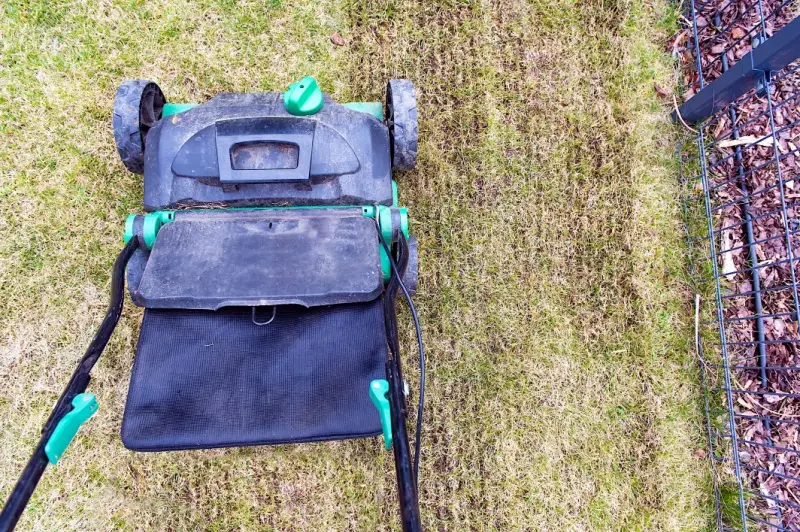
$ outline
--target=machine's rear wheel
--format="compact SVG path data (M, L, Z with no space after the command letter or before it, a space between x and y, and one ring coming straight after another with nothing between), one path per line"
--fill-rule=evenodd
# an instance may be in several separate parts
M419 274L418 269L419 265L418 244L416 236L410 236L408 240L408 248L409 256L405 272L402 279L404 284L409 292L409 294L413 296L416 292L418 284L418 278Z
M393 169L400 170L410 170L414 168L416 162L418 141L418 126L416 96L414 85L410 80L400 79L393 79L388 82L386 96L386 121L390 134L391 155Z
M129 80L122 83L117 90L114 102L113 129L117 149L121 159L128 170L134 173L142 174L144 170L144 154L146 137L148 132L161 117L166 100L160 88L156 83L144 80Z

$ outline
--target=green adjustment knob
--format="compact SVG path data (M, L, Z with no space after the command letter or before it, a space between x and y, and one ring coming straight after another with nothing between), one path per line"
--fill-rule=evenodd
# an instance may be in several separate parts
M91 393L81 393L74 397L72 401L73 409L69 412L60 420L51 436L45 446L45 453L48 459L51 464L56 464L64 453L77 433L81 425L91 417L99 408L95 395Z
M310 76L305 77L289 86L283 97L286 110L291 114L301 116L316 114L323 106L323 96L316 80Z
M393 441L390 410L390 404L387 396L389 389L388 381L382 379L372 380L370 387L370 397L374 405L378 411L382 427L385 446L387 450L391 449Z

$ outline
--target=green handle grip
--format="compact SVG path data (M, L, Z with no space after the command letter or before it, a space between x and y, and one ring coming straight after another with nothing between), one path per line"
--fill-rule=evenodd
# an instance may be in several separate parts
M74 397L72 401L73 409L64 416L59 422L50 438L45 446L45 452L51 464L56 464L62 456L74 438L80 428L80 426L96 413L99 407L95 394L89 393L81 393Z
M378 379L372 381L370 385L370 398L378 411L380 418L386 451L391 449L393 441L390 410L390 404L387 396L389 389L388 380Z

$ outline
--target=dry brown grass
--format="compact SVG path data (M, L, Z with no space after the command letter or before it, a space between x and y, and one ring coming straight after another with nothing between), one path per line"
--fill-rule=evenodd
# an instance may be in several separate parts
M428 407L421 480L423 520L430 529L700 529L710 514L704 462L692 454L702 443L686 296L681 285L682 262L669 127L653 90L654 80L667 85L668 65L661 51L667 7L635 0L574 2L509 0L485 3L392 1L261 6L251 2L166 3L8 4L0 25L0 332L0 495L5 496L35 441L37 432L103 313L111 263L118 248L124 214L140 210L141 178L125 173L114 152L109 120L113 93L120 79L144 77L157 80L172 101L200 101L219 91L279 90L303 74L313 74L339 101L380 98L388 76L413 78L420 92L421 136L419 170L399 178L402 203L410 207L423 252L419 304L429 355ZM100 414L85 427L62 464L48 471L21 525L23 529L380 529L397 527L392 460L378 440L205 452L134 454L122 448L118 435L140 313L130 304L90 387L102 403ZM347 44L335 49L327 38L338 30Z

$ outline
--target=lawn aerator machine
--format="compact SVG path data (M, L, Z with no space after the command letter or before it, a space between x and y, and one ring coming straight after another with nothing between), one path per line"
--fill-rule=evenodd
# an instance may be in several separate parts
M99 408L95 396L86 392L91 370L105 348L122 312L125 277L132 301L144 311L121 430L122 443L133 451L162 451L323 441L383 435L385 447L394 452L402 529L420 531L417 485L424 386L424 354L418 319L411 298L418 281L417 241L409 236L407 209L400 207L392 171L413 169L417 151L417 115L415 89L409 80L389 80L384 107L380 102L337 103L322 92L314 79L306 76L283 93L221 94L201 105L168 103L157 84L146 81L125 81L116 92L113 123L118 154L129 171L144 174L144 215L130 215L125 222L124 247L114 264L110 304L105 318L42 430L42 437L0 515L0 531L13 530L47 465L58 462L80 427ZM416 330L421 370L413 458L406 427L408 387L402 376L395 304L398 291L406 298Z

